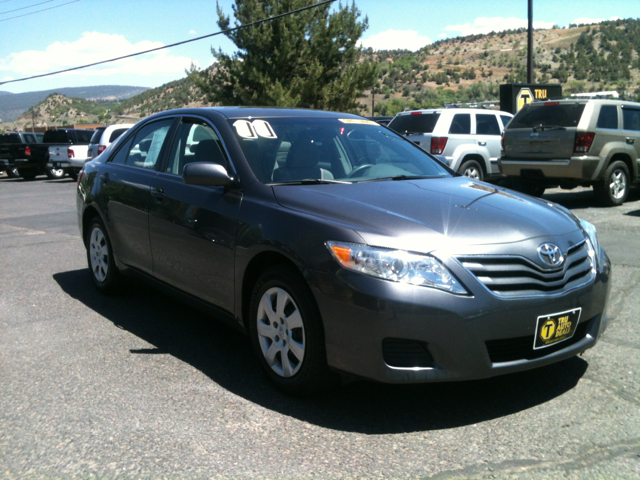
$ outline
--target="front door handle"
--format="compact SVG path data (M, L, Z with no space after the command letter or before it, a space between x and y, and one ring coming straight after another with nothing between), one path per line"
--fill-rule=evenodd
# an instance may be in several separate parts
M478 145L482 146L486 146L486 141L478 141Z

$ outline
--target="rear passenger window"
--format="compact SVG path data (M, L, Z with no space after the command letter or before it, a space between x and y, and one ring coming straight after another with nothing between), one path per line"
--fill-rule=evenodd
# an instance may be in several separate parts
M640 109L638 109L623 107L623 124L625 130L629 130L640 131Z
M618 128L618 118L617 107L614 105L606 105L602 106L600 111L597 124L597 128L616 129Z
M167 119L150 124L144 127L137 133L131 149L125 164L147 169L154 169L160 155L164 141L174 119Z
M483 135L500 135L500 128L496 116L492 114L476 114L476 134Z
M133 139L129 139L125 145L121 148L119 150L111 159L110 161L113 163L121 164L125 164L131 146L132 140Z
M455 114L450 127L449 134L470 134L471 130L471 123L470 114Z

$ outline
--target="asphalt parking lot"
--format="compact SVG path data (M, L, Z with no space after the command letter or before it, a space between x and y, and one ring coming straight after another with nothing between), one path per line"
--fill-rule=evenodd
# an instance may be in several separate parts
M75 214L75 183L69 179L24 181L0 176L0 479L72 478L165 479L245 478L258 479L403 479L522 478L527 479L640 478L640 188L635 189L623 207L599 208L590 190L550 191L543 198L563 205L597 226L600 239L614 265L608 329L598 345L581 356L538 370L475 382L397 386L358 381L313 398L293 399L278 393L266 380L251 353L247 337L144 286L131 285L131 291L116 297L100 296L90 283Z

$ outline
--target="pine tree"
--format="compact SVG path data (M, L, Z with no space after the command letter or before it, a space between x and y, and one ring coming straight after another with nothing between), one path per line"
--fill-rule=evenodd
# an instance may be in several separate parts
M334 13L329 11L331 4L321 6L278 19L224 34L238 47L232 56L212 49L212 53L217 61L211 69L203 70L191 69L190 76L207 97L208 101L215 104L239 106L243 105L297 107L342 111L357 111L358 99L366 88L373 87L377 78L376 66L369 62L360 62L361 49L356 43L368 25L367 17L359 21L360 13L353 3L350 7L340 5ZM233 10L236 27L310 5L309 0L236 0ZM218 26L223 30L231 28L231 22L218 5Z

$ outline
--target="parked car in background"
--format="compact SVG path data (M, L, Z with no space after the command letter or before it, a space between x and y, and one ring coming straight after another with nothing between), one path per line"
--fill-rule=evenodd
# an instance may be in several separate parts
M501 177L500 156L500 144L502 132L513 116L506 112L472 108L440 108L409 111L398 113L388 125L388 127L404 136L432 154L444 156L452 169L469 177L479 180L495 180Z
M372 121L353 115L309 110L229 107L173 110L153 115L136 124L80 173L76 198L79 227L84 242L91 281L100 292L137 291L135 283L122 284L122 274L148 281L249 334L257 359L270 379L282 390L295 394L309 393L334 382L339 372L390 383L479 379L548 365L572 357L595 345L607 324L606 306L611 284L610 262L598 241L595 227L560 206L461 176L406 139Z
M94 130L60 128L47 130L42 137L42 142L14 144L8 144L0 146L0 161L6 160L8 165L14 165L20 176L27 180L33 179L38 175L44 174L53 179L63 177L69 159L74 153L74 149L79 146L87 146ZM56 164L48 165L51 146L62 159Z
M385 126L387 126L389 123L394 117L392 116L372 116L368 117L364 117L370 120L374 121L379 124Z
M640 141L640 103L610 99L569 99L565 100L529 103L517 114L504 132L504 151L502 155L503 172L511 182L513 188L538 196L547 188L559 186L566 189L582 186L592 186L599 201L608 206L621 205L627 198L631 184L639 181Z
M16 157L25 155L25 146L43 142L43 133L27 132L10 132L8 133L0 134L0 171L6 172L7 176L11 178L18 178L20 175L15 164Z
M88 151L88 159L92 159L96 157L100 154L113 142L121 135L135 124L128 123L124 124L111 125L97 128L94 133L90 141Z
M54 169L62 171L62 176L66 173L73 178L77 180L77 175L88 158L89 143L94 133L94 130L77 130L73 131L65 130L58 130L56 139L59 141L64 141L66 137L69 143L65 142L61 145L53 145L49 147L49 156L47 164L48 168Z

